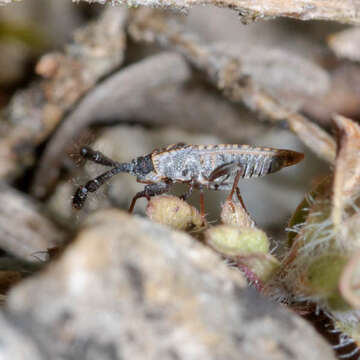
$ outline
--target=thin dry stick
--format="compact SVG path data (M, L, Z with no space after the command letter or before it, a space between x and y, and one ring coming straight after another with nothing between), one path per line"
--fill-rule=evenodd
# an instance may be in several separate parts
M175 49L184 55L194 65L207 74L211 82L221 90L227 98L234 102L242 102L251 110L258 112L260 116L275 122L286 120L290 129L311 149L322 158L331 163L335 160L336 145L334 139L318 126L310 121L305 117L287 108L257 85L250 76L242 71L241 61L237 58L205 45L198 37L185 31L174 19L168 20L163 12L146 9L140 9L133 12L129 27L130 34L137 41L156 42L167 48Z
M211 5L223 8L229 8L239 13L242 22L247 23L258 20L271 19L277 17L284 17L293 18L299 20L326 20L337 21L343 23L360 24L360 4L358 0L172 0L84 0L82 1L93 2L103 3L110 2L114 4L126 4L130 6L142 6L178 9L182 11L186 11L193 6L200 5Z

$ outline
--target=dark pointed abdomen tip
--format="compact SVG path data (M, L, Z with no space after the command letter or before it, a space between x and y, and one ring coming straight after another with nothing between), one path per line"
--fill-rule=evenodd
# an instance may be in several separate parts
M284 158L284 162L283 166L291 166L296 164L300 162L304 159L304 154L302 153L290 150L284 150L284 155L283 153Z

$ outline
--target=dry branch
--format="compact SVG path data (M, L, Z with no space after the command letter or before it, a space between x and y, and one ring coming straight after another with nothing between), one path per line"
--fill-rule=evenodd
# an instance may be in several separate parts
M238 12L241 18L242 22L247 23L263 19L263 20L270 19L277 17L287 17L299 20L326 20L337 21L343 23L360 24L360 18L359 12L360 8L359 0L261 0L110 0L83 0L91 3L95 2L103 4L107 3L118 4L125 4L129 6L142 6L162 8L171 8L183 11L187 11L192 7L198 5L211 5L223 8L228 8ZM72 0L77 2L81 0Z
M335 158L335 140L318 126L310 121L305 117L284 106L280 102L258 86L249 75L243 71L241 59L230 55L225 52L206 45L194 34L186 32L181 26L172 19L168 20L162 12L145 9L134 11L129 27L130 34L137 41L155 42L167 48L174 49L181 53L195 66L206 73L210 81L223 92L225 96L234 102L242 102L251 110L258 112L260 116L274 122L287 121L289 127L308 147L325 160L333 162Z
M64 53L50 53L41 58L36 68L37 73L44 79L35 83L27 89L19 92L15 95L3 115L4 119L0 124L0 157L1 161L0 174L1 179L12 180L22 172L24 168L33 164L35 147L45 140L58 124L66 112L102 77L112 71L122 63L125 46L125 38L124 27L126 23L127 14L126 9L118 8L111 8L104 12L98 21L90 24L74 33L74 42L68 45Z

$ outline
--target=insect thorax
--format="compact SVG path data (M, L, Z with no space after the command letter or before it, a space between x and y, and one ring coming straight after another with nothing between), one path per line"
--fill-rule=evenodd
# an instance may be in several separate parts
M161 153L153 155L153 162L155 170L159 176L165 177L170 179L174 181L184 182L189 181L196 177L200 170L199 166L199 161L195 153L188 146L179 150L175 150Z

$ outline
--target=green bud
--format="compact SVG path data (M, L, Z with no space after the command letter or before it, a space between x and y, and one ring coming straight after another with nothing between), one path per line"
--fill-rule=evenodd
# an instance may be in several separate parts
M225 256L235 257L236 256L243 256L256 253L263 253L265 254L269 252L269 241L265 233L257 228L241 227L230 225L219 225L206 230L205 236L207 243L217 251Z
M333 309L342 309L346 308L346 303L341 296L339 290L339 284L341 275L348 260L346 256L338 254L328 254L326 255L321 255L313 260L308 267L305 275L304 284L308 289L311 295L327 300L329 306Z

